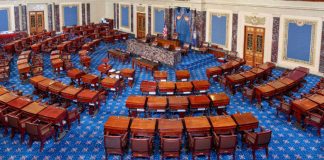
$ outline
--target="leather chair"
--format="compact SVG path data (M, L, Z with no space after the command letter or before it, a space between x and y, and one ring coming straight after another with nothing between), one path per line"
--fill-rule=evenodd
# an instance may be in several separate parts
M237 142L237 135L232 134L230 135L218 135L214 132L213 132L215 147L217 155L217 159L219 160L220 154L231 154L233 155L233 159L235 160L235 154Z
M279 102L281 103L276 107L276 113L277 117L280 111L281 112L287 115L288 117L287 116L287 121L290 122L291 120L290 115L291 117L292 113L291 104L284 101Z
M189 147L192 154L194 160L196 156L208 156L208 160L210 159L210 155L212 143L212 136L208 135L210 134L197 135L193 135L190 133L188 133L189 139Z
M245 97L250 100L250 102L251 104L255 96L255 88L253 87L254 88L243 87L242 94L243 94L242 97L243 101Z
M256 133L257 132L252 132L244 131L243 141L249 146L247 147L251 147L252 150L253 160L257 159L256 158L255 151L261 149L265 149L266 151L266 156L268 159L268 146L271 140L272 131L268 130L266 130L262 127L261 126L261 131Z
M124 151L126 150L127 144L128 139L127 138L128 134L127 133L118 135L110 134L109 132L104 135L104 143L106 159L108 159L109 154L115 154L120 155L123 160Z
M39 141L41 142L40 151L42 151L43 150L46 139L53 136L56 141L55 132L55 130L51 123L43 122L39 120L36 120L32 122L26 122L26 131L29 135L29 139L28 146L30 147L34 141Z
M78 120L78 124L80 124L80 114L77 108L74 109L68 112L67 118L66 120L69 131L71 127L71 125L74 121Z
M10 114L14 114L16 112L10 112L12 111L8 110L8 107L3 107L5 108L0 108L0 127L1 125L4 129L4 136L6 136L8 132L8 120L7 116Z
M11 127L11 138L13 138L16 132L19 132L21 136L21 138L20 142L22 143L24 141L25 131L26 133L25 127L25 123L27 122L31 122L33 118L33 117L24 116L20 113L16 114L10 114L7 116L8 122L9 127Z
M139 157L150 158L150 157L152 153L153 138L151 137L137 137L133 135L131 139L131 143L132 157Z
M307 111L307 115L305 119L305 125L309 125L313 126L317 128L317 132L318 136L321 136L321 129L324 125L324 111L322 109L318 108L312 110L308 112Z
M162 136L160 140L161 144L161 148L163 160L164 159L168 157L172 157L180 159L181 141L181 137L164 137Z

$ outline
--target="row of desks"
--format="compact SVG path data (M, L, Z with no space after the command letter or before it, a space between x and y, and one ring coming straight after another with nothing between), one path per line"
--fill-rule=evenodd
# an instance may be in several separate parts
M287 75L278 79L267 83L260 86L255 87L256 100L257 99L259 104L261 104L262 98L269 97L282 94L285 92L289 91L293 88L300 84L302 80L306 77L308 73L308 69L306 68L301 67L297 67Z
M165 82L163 81L159 82L151 81L142 81L140 87L141 92L145 94L153 95L157 95L156 94L158 90L160 94L173 95L175 92L179 94L192 94L193 92L198 94L207 93L209 89L210 85L209 81L205 80L193 80L195 81L187 82L175 82L169 81Z
M181 113L187 112L190 107L191 112L198 110L199 111L206 111L213 107L221 113L226 107L230 102L230 98L224 93L212 93L214 94L203 95L195 96L197 95L187 96L167 96L169 97L161 96L138 96L132 95L127 98L126 103L126 107L129 109L130 113L135 112L153 111L162 112L166 112L167 109L170 109L171 112L177 112Z
M123 117L111 116L106 122L104 126L104 132L119 133L125 133L130 130L132 133L139 134L151 135L152 137L157 131L160 135L164 135L173 134L171 135L177 134L181 135L185 129L189 133L203 133L209 132L212 130L216 132L226 132L235 130L240 131L254 129L258 128L259 122L253 115L252 113L237 113L230 116L228 115L219 116L203 117L186 117L182 119L146 119Z
M234 70L236 70L240 67L245 64L245 62L244 60L240 58L235 58L237 59L231 60L225 63L220 66L213 67L209 68L206 69L206 74L208 78L209 79L213 77L214 78L221 75L225 73L230 73Z

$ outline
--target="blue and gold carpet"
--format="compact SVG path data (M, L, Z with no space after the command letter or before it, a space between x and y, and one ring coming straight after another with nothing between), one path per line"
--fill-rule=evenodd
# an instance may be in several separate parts
M1 127L0 142L0 160L15 159L78 159L92 160L105 158L103 143L103 125L110 115L116 115L127 116L128 112L125 106L125 100L130 94L140 95L141 93L139 89L141 80L154 80L150 72L136 70L136 80L133 88L127 87L117 99L113 99L112 95L108 95L106 103L101 108L98 114L94 117L89 116L86 112L82 113L81 118L81 124L74 123L71 129L62 140L55 142L52 139L46 142L45 147L43 152L39 152L40 142L35 142L30 149L27 145L28 135L23 144L20 144L20 139L18 134L11 140L10 136L2 137L3 130ZM273 131L272 139L269 148L269 159L324 159L324 145L323 138L317 137L315 128L309 127L304 131L298 129L294 126L295 118L292 119L292 123L288 123L284 114L276 118L275 108L270 107L265 101L263 104L264 108L261 110L255 107L255 101L252 105L250 102L242 100L242 94L239 92L234 95L230 95L231 101L228 110L229 114L239 112L251 112L260 120L260 125ZM191 74L191 80L207 79L205 72L208 67L220 65L213 57L212 55L195 53L189 53L189 55L183 58L181 63L174 68L161 65L160 70L166 70L169 74L168 80L175 81L175 69L189 69ZM91 55L92 59L90 72L95 74L100 75L96 68L100 64L102 59L107 56L107 50L114 48L126 48L125 44L121 43L117 43L112 45L101 44ZM11 65L11 73L10 80L4 84L7 87L14 85L26 94L32 94L34 89L30 83L21 83L16 65L17 57L16 55ZM65 76L57 77L53 73L49 58L49 55L44 55L44 62L45 66L44 73L45 76L53 79L60 80L66 84L70 84L70 79ZM306 77L307 83L299 92L308 92L320 79L316 76L310 75ZM252 159L251 149L239 147L236 152L236 159ZM154 154L150 159L161 160L158 138L156 138L154 149ZM110 63L115 69L127 68L131 68L131 63L125 64L120 63L116 60L111 60ZM221 92L225 90L217 83L213 82L209 92ZM181 154L181 159L192 159L191 154L183 146ZM73 54L72 59L75 67L83 69L79 62L79 58L77 54ZM265 152L262 150L257 151L257 159L266 159ZM129 149L123 159L131 159L131 152ZM280 75L282 71L276 68L273 72L276 77ZM232 159L232 156L222 156L221 159ZM211 159L216 159L216 154L213 150ZM119 156L110 156L109 159L120 159ZM198 159L205 159L205 157L201 157ZM299 97L299 93L294 94Z

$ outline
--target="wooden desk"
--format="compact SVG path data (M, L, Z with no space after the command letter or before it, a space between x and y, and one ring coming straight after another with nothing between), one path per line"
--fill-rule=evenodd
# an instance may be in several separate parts
M196 80L192 81L192 82L194 89L194 91L198 93L207 93L209 89L210 85L210 83L206 80Z
M320 105L324 104L324 96L319 94L314 94L312 95L307 97L307 98Z
M254 73L255 73L257 78L262 78L264 76L265 70L264 70L260 68L255 67L253 68L250 70L248 70Z
M158 45L162 47L166 45L170 46L171 51L172 50L175 50L175 48L180 47L180 41L178 40L169 40L160 38L156 38L156 43L157 41Z
M107 64L103 63L105 64L100 64L97 69L101 74L101 76L104 74L108 74L109 70L112 69L112 66L108 64Z
M54 84L56 81L50 79L46 79L44 80L39 82L38 85L38 89L40 89L42 91L47 92L50 85Z
M168 76L168 72L166 71L154 71L154 76L153 74L154 80L159 81L166 81Z
M111 49L109 50L108 51L108 58L110 58L110 57L119 59L120 61L124 63L126 60L127 62L129 58L129 54L125 52L114 50L116 49Z
M191 94L193 90L193 84L190 82L176 82L176 92L179 94Z
M29 80L32 85L36 88L37 88L38 83L44 80L49 79L41 75L39 75L37 76L31 77Z
M104 134L106 134L108 132L114 134L123 134L127 133L131 123L131 119L129 117L115 116L110 116L104 125Z
M108 89L112 91L119 91L120 87L121 79L114 78L108 77L107 77L102 80L101 81L102 88L103 86L106 89Z
M210 121L214 131L218 134L227 132L231 132L232 130L233 134L235 130L237 126L237 125L232 117L228 115L223 115L221 116L213 116L209 117Z
M157 82L153 81L142 81L140 87L140 89L143 94L147 94L154 95L156 94L157 86Z
M51 94L59 95L61 91L68 87L67 85L61 82L55 82L49 86L48 89Z
M150 96L149 98L148 96L147 104L148 110L151 111L164 112L166 111L167 103L167 98L163 96L164 97L160 96Z
M240 86L245 83L245 77L241 76L243 75L237 74L233 74L231 75L227 75L226 78L228 82L226 84L227 87L229 87L233 95L234 93L235 95L235 86L238 85Z
M210 105L210 100L207 95L201 95L195 96L197 95L191 95L193 96L189 96L190 108L192 113L193 108L194 110L203 111L207 111L209 109Z
M25 97L19 97L7 103L7 105L11 108L15 110L20 110L29 104L32 103L32 100Z
M96 110L98 110L100 106L99 97L99 91L96 90L84 89L77 95L77 98L78 102L83 103L84 105L89 107L89 115L94 115Z
M18 70L19 74L25 74L30 72L31 67L29 63L22 63L24 64L19 64L18 66Z
M187 131L187 132L192 133L201 133L201 132L205 133L209 133L211 128L210 124L207 118L205 117L185 117L184 120L185 127Z
M0 103L6 104L11 101L19 97L19 96L11 92L7 92L9 93L6 93L0 96Z
M67 116L67 110L63 108L51 106L48 106L38 113L38 117L43 120L46 121L51 122L53 124L59 124L59 127L62 133L63 130L63 121Z
M18 66L22 64L28 63L29 60L27 58L25 59L19 59L17 62L17 64Z
M256 78L256 74L250 71L246 71L244 72L238 73L245 78L245 81L249 81L250 83L254 83L253 82Z
M158 122L158 131L161 137L162 136L173 136L175 135L180 137L182 136L183 128L183 123L181 119L159 119Z
M226 93L222 92L220 93L208 94L209 99L211 100L212 104L213 107L216 108L217 112L220 114L222 110L226 111L226 106L229 105L230 101L230 99L227 95Z
M64 98L70 100L76 100L77 98L78 93L79 93L84 89L82 88L78 88L73 86L69 86L67 87L61 91L61 95L63 99Z
M47 107L41 105L37 102L33 102L21 109L22 111L23 112L30 115L36 115L44 109Z
M184 96L169 96L168 99L169 109L170 107L171 112L176 112L180 113L180 117L184 117L185 111L186 113L189 107L189 102L188 97Z
M134 118L133 120L130 128L132 133L139 135L146 135L153 136L155 132L156 126L156 119L146 119Z
M177 70L176 73L176 80L179 81L188 81L190 77L190 72L187 70Z
M147 97L145 96L136 96L132 95L128 97L126 101L126 106L129 110L129 116L132 116L136 117L137 116L137 112L143 112L145 111L145 107L147 99Z
M9 90L6 90L8 89L2 86L0 86L0 96L4 94L9 92Z
M162 82L162 81L158 83L158 89L160 94L162 94L173 95L175 91L176 85L175 87L175 82L170 82L172 81L166 82Z
M128 85L132 87L135 79L135 70L130 68L125 68L121 70L121 74L123 77L127 77L128 83Z
M275 93L276 89L271 86L266 84L263 85L255 87L255 95L257 100L259 104L261 104L262 98L263 97L272 97Z
M240 131L249 130L253 129L251 130L258 128L259 121L255 118L253 114L249 112L245 113L237 113L232 115L232 117L235 121L237 124L237 130Z
M285 90L286 92L287 86L287 85L278 80L274 80L276 81L272 81L268 83L267 84L276 89L276 93L274 94L280 94L284 92Z
M80 85L80 81L82 76L86 74L82 71L78 69L74 68L75 69L72 69L68 71L67 72L67 76L71 78L72 82L75 80L78 81L79 86Z
M278 79L279 81L285 84L286 84L288 89L292 88L294 84L294 81L290 79L285 77L282 77Z
M260 68L264 70L265 72L264 77L266 80L267 76L270 76L272 72L272 69L275 68L275 64L270 62L266 62L266 63L259 65L258 68Z
M304 118L303 116L306 112L311 110L317 107L319 105L315 102L314 102L311 100L307 98L303 98L301 99L300 99L292 101L292 109L294 112L294 114L298 123L302 123L301 122Z
M91 74L86 74L82 76L81 75L81 79L84 84L94 86L92 87L96 87L98 86L99 78L98 76Z
M216 78L220 75L222 74L222 68L218 67L210 67L212 68L207 68L206 70L206 74L209 80L211 78Z
M152 61L141 58L133 58L132 61L132 68L136 67L134 66L136 65L140 67L140 69L144 68L148 70L152 71L152 73L157 70L158 70L159 63L156 63Z

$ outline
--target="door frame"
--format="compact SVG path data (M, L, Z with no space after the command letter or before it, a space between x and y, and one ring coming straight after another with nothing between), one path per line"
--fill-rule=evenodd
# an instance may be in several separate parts
M260 27L245 25L244 28L244 36L243 51L243 58L245 61L246 49L246 42L247 44L246 37L247 36L246 31L247 27L250 27L256 29L260 28L264 30L263 35L263 42L262 46L263 52L262 59L262 63L264 63L265 53L265 44L266 28L264 27ZM255 63L255 59L254 54L253 52L253 66L251 67L254 67Z
M37 13L35 14L36 16L36 22L37 20L37 14L38 12L42 12L43 14L42 22L43 24L43 28L46 29L45 24L45 12L43 11L29 11L28 17L29 21L29 31L31 34L31 23L30 14L33 12ZM37 29L37 25L36 23L36 27Z

